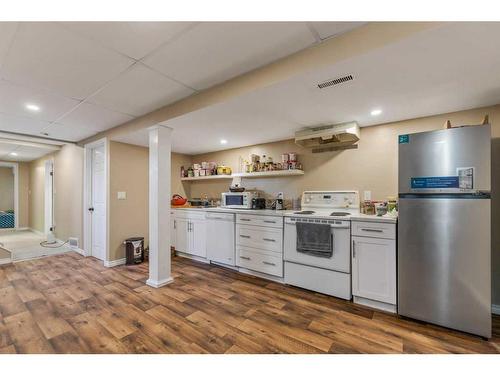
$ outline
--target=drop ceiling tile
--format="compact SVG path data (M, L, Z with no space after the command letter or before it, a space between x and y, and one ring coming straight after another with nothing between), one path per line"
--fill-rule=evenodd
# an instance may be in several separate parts
M38 120L27 117L18 116L10 115L4 113L0 113L0 131L6 131L34 135L39 135L42 130L49 125L49 122L45 121Z
M94 104L86 103L82 103L81 105L58 121L58 123L69 127L76 127L93 130L97 132L103 131L113 127L124 123L133 119L133 117L128 115L110 110Z
M47 121L54 121L80 103L77 100L55 95L46 90L29 88L25 86L16 84L4 80L0 80L0 112L16 115L30 117L36 119ZM40 106L40 111L36 112L25 109L26 104L34 104Z
M305 23L293 22L252 22L242 23L211 22L200 24L163 46L143 60L144 63L185 84L196 89L204 89L303 49L314 43L315 39Z
M317 31L321 39L325 39L337 35L341 34L366 24L366 22L310 22L309 24Z
M139 60L166 42L180 34L194 24L190 22L65 22L63 25L78 33L94 40L108 47L135 59Z
M61 140L76 142L92 136L98 133L98 131L92 129L75 126L73 126L57 123L53 123L43 130L48 134L48 137Z
M0 22L0 69L3 62L13 38L17 27L17 22Z
M89 98L88 101L117 111L123 113L128 113L135 116L139 116L149 112L187 96L191 95L194 91L139 63L138 63L118 77L95 95Z
M3 143L1 140L0 143L0 160L1 158L1 157L12 152L17 148L19 147L18 145L9 143Z
M133 60L76 34L57 24L45 22L27 22L19 25L16 35L2 68L2 76L10 81L33 87L51 89L63 96L82 99L88 96L123 71L132 64Z
M19 161L28 161L35 160L54 151L46 148L33 147L27 146L17 146L15 153L18 154L14 156L10 155L6 155L9 159Z

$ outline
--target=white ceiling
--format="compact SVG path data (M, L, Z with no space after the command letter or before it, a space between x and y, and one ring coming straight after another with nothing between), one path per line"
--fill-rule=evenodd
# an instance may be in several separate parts
M315 125L356 121L362 126L366 126L496 104L500 103L500 51L494 42L495 36L500 35L500 23L451 23L420 33L385 47L337 64L320 71L314 71L292 79L168 121L166 125L172 127L175 133L173 151L194 154L291 138L296 130ZM321 82L348 74L355 76L353 81L321 90L316 85ZM147 132L140 132L121 137L116 140L147 146ZM380 116L372 117L370 111L377 108L384 110ZM227 145L220 145L220 139L228 139Z
M78 141L110 128L219 83L319 42L325 37L332 36L363 24L358 22L342 22L322 23L315 30L315 23L297 22L245 23L131 22L33 22L17 23L0 22L0 130L36 135L47 133L48 137L70 141ZM24 106L29 103L40 105L40 112L29 112Z
M0 160L5 161L28 162L37 159L55 151L57 148L56 146L52 146L34 143L26 142L13 142L10 140L0 139Z

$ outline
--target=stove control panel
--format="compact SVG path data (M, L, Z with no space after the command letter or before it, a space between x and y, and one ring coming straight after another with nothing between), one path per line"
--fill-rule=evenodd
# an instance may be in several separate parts
M355 209L359 209L359 193L356 191L305 191L302 195L302 208L306 207L315 208L334 209L338 208Z

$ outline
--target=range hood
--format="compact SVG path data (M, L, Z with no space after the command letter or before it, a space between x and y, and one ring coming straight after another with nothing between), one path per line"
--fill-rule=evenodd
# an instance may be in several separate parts
M296 144L306 148L311 148L313 153L339 150L357 148L356 142L358 142L360 138L360 130L358 124L355 122L349 122L340 124L323 126L305 129L295 133L295 142Z

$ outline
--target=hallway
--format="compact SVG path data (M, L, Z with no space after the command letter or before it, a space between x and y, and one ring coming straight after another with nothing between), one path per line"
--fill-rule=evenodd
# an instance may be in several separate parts
M0 232L0 248L4 249L11 253L11 259L13 262L23 260L34 259L52 255L60 254L72 251L72 249L66 244L60 247L54 248L44 247L39 244L46 239L45 237L39 234L29 230L24 230L18 231L12 230L14 231L4 231Z

